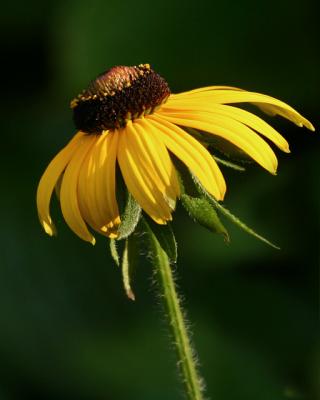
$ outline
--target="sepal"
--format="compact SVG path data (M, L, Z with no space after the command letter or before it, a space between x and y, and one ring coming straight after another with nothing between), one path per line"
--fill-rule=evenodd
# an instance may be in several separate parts
M212 156L216 162L222 165L240 172L244 172L246 170L245 167L244 167L240 165L235 163L228 160L223 159L211 153Z
M120 217L120 224L118 228L118 235L116 240L120 240L124 239L128 237L133 233L137 226L141 215L141 208L132 195L128 190L126 186L120 171L117 171L116 177L117 189L116 196L119 209Z
M157 224L149 218L145 216L141 217L142 227L146 235L154 235L158 241L161 247L167 255L170 261L175 263L177 260L177 243L171 226L169 222L165 225L161 225Z
M117 266L120 266L120 257L117 246L117 243L115 239L110 239L109 241L110 253L113 259Z
M132 289L131 284L132 278L131 280L132 273L135 269L139 258L139 248L137 239L135 235L131 235L122 242L118 242L114 239L110 239L110 251L111 255L117 266L121 268L123 286L127 296L131 300L135 300L135 295ZM121 246L120 244L125 244Z
M121 222L118 229L118 235L117 240L119 240L127 238L133 233L137 226L141 215L141 208L133 197L129 191L126 191L126 200L125 205L123 211L120 216Z
M229 242L229 235L226 229L221 222L215 210L207 199L203 197L193 197L186 194L181 194L181 203L188 213L193 220L209 230L214 233L223 234L225 241Z
M123 283L124 289L128 298L133 301L135 300L135 295L132 289L131 284L131 275L136 265L137 260L139 256L138 251L135 235L132 235L126 239L123 253L121 266L122 276Z
M194 181L193 177L189 170L180 162L178 160L177 165L181 195L181 203L193 220L214 233L222 234L226 242L229 242L229 233L220 220L215 209L206 197L202 194Z

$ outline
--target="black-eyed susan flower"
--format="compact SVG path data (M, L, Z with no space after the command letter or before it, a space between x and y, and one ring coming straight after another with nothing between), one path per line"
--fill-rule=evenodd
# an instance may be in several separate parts
M282 116L299 126L314 130L312 124L287 104L269 96L225 86L211 86L172 95L166 81L147 64L131 67L120 66L113 68L99 76L79 95L71 102L77 133L49 164L40 181L37 194L37 207L42 226L49 235L54 235L55 229L49 213L50 200L55 187L59 182L61 211L67 224L81 239L94 243L93 230L111 238L117 237L118 228L121 222L116 192L116 168L120 169L126 187L143 210L158 224L165 224L172 219L172 212L180 195L180 187L172 155L178 158L197 178L206 191L218 201L223 200L226 190L225 180L215 160L203 144L208 136L222 138L246 154L266 170L275 175L277 168L277 157L268 142L272 142L282 151L289 152L288 143L280 134L261 118L237 106L241 103L252 103L268 114ZM195 137L187 128L193 128L200 133Z

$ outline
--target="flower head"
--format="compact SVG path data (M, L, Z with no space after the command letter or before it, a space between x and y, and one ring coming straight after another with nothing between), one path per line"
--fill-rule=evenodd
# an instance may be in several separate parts
M71 102L77 133L49 164L40 181L37 193L37 207L42 226L49 235L53 235L55 230L50 214L50 201L54 188L60 183L60 203L64 219L72 230L82 239L94 243L95 239L89 228L111 238L117 237L118 228L121 222L117 198L117 188L116 171L119 167L127 189L144 211L158 224L165 224L172 219L172 212L180 195L180 186L172 155L176 157L195 175L207 192L217 200L223 200L226 190L225 180L216 162L204 144L211 138L222 138L246 154L269 172L275 174L277 169L277 158L265 138L272 142L284 152L289 152L288 143L278 132L258 116L238 107L238 103L252 103L268 114L282 116L299 126L314 130L312 124L287 104L270 96L225 86L211 86L172 95L166 81L146 64L132 67L118 66L97 77L86 89ZM187 128L192 128L199 133L195 136Z

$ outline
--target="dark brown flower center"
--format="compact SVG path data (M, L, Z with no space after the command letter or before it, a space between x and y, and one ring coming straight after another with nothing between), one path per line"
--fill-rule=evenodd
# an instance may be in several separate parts
M143 115L152 113L156 107L165 102L170 94L170 90L166 81L158 74L151 69L149 64L142 64L134 67L120 66L114 67L99 76L89 84L88 88L76 97L71 103L71 107L73 110L73 117L76 128L87 133L100 133L104 130L107 130L124 127L129 119L133 120Z

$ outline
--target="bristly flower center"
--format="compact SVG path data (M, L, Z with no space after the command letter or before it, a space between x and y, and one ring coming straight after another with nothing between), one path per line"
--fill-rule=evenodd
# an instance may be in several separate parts
M76 97L71 103L71 107L73 110L73 117L76 128L86 133L99 134L103 131L118 128L125 127L128 120L133 120L147 114L151 113L160 105L165 102L170 94L170 90L166 81L158 74L151 69L149 64L141 64L133 67L121 66L117 66L112 68L99 76L89 84L88 88Z

